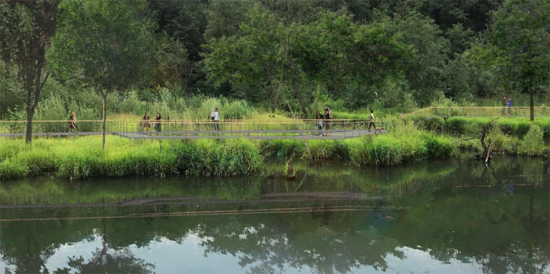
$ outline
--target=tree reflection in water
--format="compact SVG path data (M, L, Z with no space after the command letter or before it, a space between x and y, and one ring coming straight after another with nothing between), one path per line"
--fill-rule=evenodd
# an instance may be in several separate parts
M483 165L456 165L452 170L436 171L432 165L419 169L375 174L380 181L364 182L364 175L350 181L364 190L376 190L378 194L396 193L385 204L407 208L403 210L367 210L344 212L323 211L306 213L145 218L11 222L0 222L0 255L15 273L48 273L45 264L60 246L93 240L99 231L103 231L103 243L88 261L81 257L68 258L70 269L58 269L56 273L95 273L99 272L152 273L154 268L148 257L138 258L131 253L130 247L143 248L161 239L182 244L189 236L198 237L206 257L223 254L236 257L244 271L255 273L284 272L288 267L319 273L348 273L367 266L382 271L390 271L396 266L387 258L394 257L405 261L408 248L428 252L435 263L446 264L454 261L479 264L483 273L504 273L508 272L541 273L547 271L550 261L549 205L550 197L548 186L547 164L507 159L500 162L494 161L489 169ZM322 174L309 173L308 179L319 185L332 179ZM4 210L1 217L7 219L28 213L23 210ZM51 216L69 217L76 213L63 209L52 209ZM504 182L507 186L511 178L516 185L513 196L499 186ZM106 216L124 214L122 207L107 210ZM235 193L247 193L247 197L253 197L257 191L234 190ZM300 188L309 191L317 190L304 183ZM163 212L169 212L167 205L154 209ZM143 212L156 212L151 208L138 207ZM271 189L271 185L263 184L259 186ZM174 254L173 260L179 260L178 254ZM320 204L322 210L326 204Z
M69 258L68 265L72 268L67 268L57 269L53 274L58 274L79 273L83 274L104 273L127 273L144 274L155 273L153 264L145 262L145 260L135 257L129 249L124 249L111 252L106 252L103 250L98 248L93 254L92 258L87 263L83 257L76 258L76 257Z

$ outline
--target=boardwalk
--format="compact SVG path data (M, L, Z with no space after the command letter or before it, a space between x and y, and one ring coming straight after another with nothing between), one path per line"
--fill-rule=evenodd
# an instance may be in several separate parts
M239 138L272 140L277 139L295 139L304 140L308 139L325 140L339 140L371 135L384 134L388 132L383 128L368 130L368 121L356 120L333 120L326 122L320 137L315 120L256 121L252 120L243 120L235 121L229 120L216 123L209 121L162 121L158 129L154 124L149 127L144 127L142 122L128 122L108 121L106 128L106 134L134 140L168 140L201 139L234 139ZM62 130L67 128L67 121L33 121L33 137L71 137L97 135L101 135L101 121L77 121L81 130L78 134ZM17 121L13 122L0 122L0 138L20 138L25 136L25 122Z

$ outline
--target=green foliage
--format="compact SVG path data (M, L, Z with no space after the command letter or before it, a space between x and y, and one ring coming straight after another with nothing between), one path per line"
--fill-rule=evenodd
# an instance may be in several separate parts
M254 1L250 0L214 0L209 2L207 17L208 17L206 29L204 33L206 41L208 41L213 38L218 39L222 37L229 37L238 34L240 24L244 22L247 13L253 6Z
M308 142L313 160L319 161L330 160L336 161L341 163L350 161L351 157L349 144L344 141L322 141L312 140ZM304 158L306 155L304 152Z
M349 140L352 161L365 165L396 165L406 161L414 161L423 160L429 158L441 158L450 156L455 146L449 138L440 136L436 136L431 133L422 132L412 124L408 124L401 124L398 128L402 128L382 136L368 136L357 139Z
M237 89L241 89L248 100L255 101L269 100L269 105L272 109L278 106L280 98L299 102L303 114L307 115L308 107L318 99L319 94L310 95L314 90L318 91L321 85L329 88L335 99L344 95L344 82L349 80L357 85L359 90L346 96L354 97L354 102L358 104L362 99L371 100L370 96L363 94L367 86L383 82L385 78L398 73L400 64L409 55L408 47L398 41L398 34L390 35L385 23L358 25L353 22L350 15L344 12L320 12L315 20L306 24L295 22L291 24L282 21L258 4L249 13L246 21L242 25L238 35L211 40L206 46L208 51L203 62L210 80L218 85L228 82ZM308 93L303 93L304 80L311 84Z
M259 151L251 141L238 139L221 141L211 140L201 140L185 142L175 141L162 141L163 152L159 152L159 143L141 142L132 142L124 139L110 138L105 151L100 148L101 140L94 137L80 137L76 141L66 140L59 141L51 140L40 140L31 148L22 145L20 141L11 141L12 145L0 145L0 152L4 159L0 165L0 179L19 178L32 175L38 175L51 172L62 178L79 179L103 176L109 176L116 177L134 175L163 176L170 174L182 174L188 176L228 176L245 175L255 172L262 162Z
M470 136L479 134L480 127L492 120L489 118L476 118L452 117L445 120L441 118L426 119L422 119L417 122L422 129L431 130L429 131L441 129L439 132L456 136L468 135ZM524 118L504 118L496 120L496 125L503 134L514 136L521 139L529 130L533 124L541 127L544 135L549 137L550 129L550 119L546 118L541 118L534 122L534 123Z
M509 89L531 94L530 106L534 107L533 95L541 92L540 86L548 86L550 79L548 71L550 67L550 31L550 0L507 0L499 10L493 14L493 20L488 37L487 43L479 45L473 51L477 58L479 63L487 69L496 71L503 86ZM534 112L531 110L531 120L534 120Z
M64 1L60 6L62 13L56 35L53 39L49 54L49 58L52 68L58 72L63 78L81 77L92 86L97 88L99 92L118 90L122 90L139 82L149 70L152 57L153 38L150 31L155 28L147 14L147 4L145 0L128 2L106 1L79 2L73 1Z
M529 156L538 156L543 154L545 146L543 138L543 132L540 126L536 125L532 125L527 133L523 139L518 149L518 153Z
M280 140L263 140L259 141L259 148L262 155L271 156L276 156L284 153L287 158L296 157L296 156L300 157L306 153L306 149L303 141L297 140L288 140L282 139Z
M24 94L21 83L16 79L17 75L15 70L10 68L12 65L1 60L0 61L0 119L4 119L9 117L11 112L15 111L19 108L24 104Z
M442 158L449 157L453 151L455 146L452 141L448 138L434 135L427 132L424 136L424 141L427 148L427 154L429 158Z
M405 62L403 71L411 89L415 91L414 95L417 102L422 106L426 105L441 92L444 87L444 83L442 80L445 75L445 66L450 46L448 40L442 37L442 32L439 27L435 24L433 19L423 15L414 9L406 9L398 13L391 14L393 18L380 12L376 16L375 21L387 25L390 32L400 37L399 41L409 46L412 51L412 57L410 61Z

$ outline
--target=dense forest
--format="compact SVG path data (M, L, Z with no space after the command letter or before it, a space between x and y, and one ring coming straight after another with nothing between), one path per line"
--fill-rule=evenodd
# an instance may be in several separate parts
M158 109L154 104L167 104L174 112L210 98L222 98L222 103L237 100L267 110L297 110L299 115L306 116L315 111L311 107L321 103L345 111L376 108L402 112L431 105L459 104L498 105L502 96L513 96L517 105L529 105L529 93L535 105L548 104L550 57L550 0L471 0L467 1L433 0L133 0L107 1L16 0L0 0L0 115L2 119L32 119L34 114L47 109L64 117L69 109L79 109L80 117L98 119L102 113L119 113Z

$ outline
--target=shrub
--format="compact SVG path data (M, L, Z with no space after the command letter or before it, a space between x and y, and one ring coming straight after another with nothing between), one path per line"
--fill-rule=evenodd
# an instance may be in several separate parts
M11 158L4 161L0 163L0 179L4 180L11 179L21 178L27 176L29 173L29 169L27 166L16 159Z
M280 139L282 140L263 140L259 141L259 150L262 155L267 156L275 156L280 154L284 154L287 158L297 156L301 156L306 153L306 149L303 140Z
M451 154L454 148L452 141L447 138L436 136L427 132L424 136L424 140L427 148L427 153L428 157L435 158L449 157Z
M538 156L542 154L545 147L543 137L543 132L540 126L536 125L532 125L528 132L520 143L518 150L519 154L530 156Z

